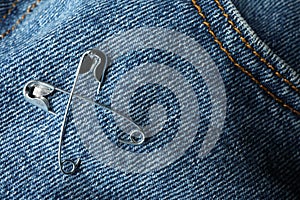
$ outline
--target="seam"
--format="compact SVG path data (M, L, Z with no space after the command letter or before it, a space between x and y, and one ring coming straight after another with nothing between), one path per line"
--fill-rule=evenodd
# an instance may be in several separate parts
M15 0L11 5L9 9L7 11L2 17L2 19L0 19L0 23L2 23L4 19L6 19L8 15L10 15L12 11L16 8L17 4L17 3L21 2L19 0Z
M29 6L28 7L26 11L15 23L11 28L6 30L5 32L0 35L0 39L2 39L10 33L16 29L16 28L26 17L41 1L42 0L37 0Z
M226 54L229 59L234 65L236 67L242 71L245 74L250 77L252 81L253 81L270 96L278 103L282 105L284 108L288 109L298 116L300 116L300 111L297 110L291 106L285 103L282 99L278 97L273 93L266 87L256 78L254 77L252 73L239 64L237 62L233 57L229 51L225 48L224 48L223 44L218 38L215 33L211 28L211 26L207 19L206 15L202 12L202 8L197 4L197 0L192 0L192 2L197 11L200 17L201 16L203 20L202 24L203 23L208 29L208 32L213 36L214 40L219 46L222 51Z
M243 35L241 31L236 25L230 18L229 14L226 13L224 8L221 4L219 0L214 0L217 5L217 7L221 10L223 15L227 20L227 21L231 26L239 35L240 39L245 45L248 49L250 49L253 54L270 69L271 69L274 74L278 77L280 78L286 83L294 90L298 93L300 94L300 89L298 88L289 80L283 75L273 66L260 54L255 50L255 49Z

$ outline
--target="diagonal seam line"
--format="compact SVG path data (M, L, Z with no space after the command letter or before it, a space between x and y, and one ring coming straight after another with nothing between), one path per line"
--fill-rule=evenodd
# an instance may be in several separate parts
M250 49L253 54L270 69L271 69L274 74L278 77L280 78L286 83L294 90L298 93L300 94L300 89L298 88L289 80L283 75L273 66L260 54L255 50L255 49L243 35L242 32L230 18L229 14L226 13L224 8L221 4L219 0L213 0L216 2L217 6L222 12L223 16L225 16L227 20L227 21L231 26L239 35L240 39L245 45L248 49Z
M18 3L21 1L19 0L15 0L11 5L10 7L2 17L2 19L0 19L0 23L4 22L3 21L4 18L5 20L17 6L17 2Z
M223 44L218 38L212 29L210 24L207 20L206 16L205 15L202 11L202 8L197 4L197 0L192 0L192 2L198 13L202 18L203 20L203 24L208 28L208 32L213 36L214 40L219 46L220 48L227 56L234 65L236 67L242 71L245 74L250 77L252 81L253 81L270 96L278 103L282 105L284 108L288 109L298 116L300 116L300 111L297 110L291 106L285 103L282 99L278 97L273 93L266 87L256 78L254 77L252 73L239 64L237 62L233 57L229 51L225 48L224 48Z
M26 11L15 23L11 28L6 30L5 32L0 35L0 39L2 39L8 35L10 33L16 29L17 25L19 25L26 17L41 1L42 0L37 0L29 6Z

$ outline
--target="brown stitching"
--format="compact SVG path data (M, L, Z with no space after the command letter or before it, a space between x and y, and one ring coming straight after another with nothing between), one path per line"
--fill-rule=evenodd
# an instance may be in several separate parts
M230 18L230 16L226 13L224 8L221 4L219 0L214 0L216 3L218 7L222 12L223 16L225 16L227 20L227 21L237 33L238 33L241 40L245 45L247 48L251 50L254 55L260 59L260 61L264 63L268 68L272 70L275 75L280 78L286 83L294 90L298 93L300 93L300 90L289 80L272 66L266 59L262 57L262 55L257 52L254 48L247 40L243 35L241 31L236 25Z
M232 56L230 52L225 48L224 47L222 43L218 38L212 29L210 24L207 20L206 16L205 15L202 11L201 7L197 4L197 0L192 0L192 2L194 6L197 10L199 15L202 17L204 21L203 24L208 28L208 32L213 36L215 42L219 45L220 49L224 52L234 65L235 66L248 76L250 77L252 81L253 81L270 96L277 102L283 106L283 107L288 109L297 115L299 115L300 117L300 111L299 111L295 109L291 106L287 104L273 93L266 87L260 83L260 81L253 76L251 72L250 72L239 64L237 62Z
M17 0L13 2L11 6L5 14L3 15L2 19L1 19L0 18L0 23L4 20L1 20L3 19L6 19L8 15L10 15L12 11L16 8L16 6L19 1L20 0Z
M10 33L16 29L17 25L19 25L26 17L38 4L39 2L40 4L41 0L36 0L36 2L32 4L28 7L26 11L15 23L11 28L6 30L5 32L0 35L0 39L2 39Z

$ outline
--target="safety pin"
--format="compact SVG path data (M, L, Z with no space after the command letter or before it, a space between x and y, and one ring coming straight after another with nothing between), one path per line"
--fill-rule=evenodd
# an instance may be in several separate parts
M95 79L99 82L97 93L100 89L103 82L104 75L107 67L107 58L105 54L101 51L97 49L93 49L84 53L82 56L78 67L76 73L75 81L74 81L72 89L70 93L64 90L55 87L47 83L39 81L29 81L25 86L23 90L23 94L26 100L32 104L51 114L56 115L51 109L49 101L47 97L53 94L55 90L62 92L69 95L68 103L66 107L62 124L60 134L58 153L58 159L60 171L67 175L72 174L76 171L80 164L81 160L79 157L75 162L68 159L62 161L61 157L61 153L64 133L65 133L66 123L69 109L73 96L93 104L107 110L111 111L116 114L127 120L134 125L137 129L130 132L129 137L130 141L121 140L119 139L118 141L125 144L137 145L141 145L145 140L145 134L142 128L133 121L128 117L117 111L109 107L93 101L89 99L76 94L74 92L79 75L92 71ZM64 169L64 165L67 163L71 164L72 169L68 171Z

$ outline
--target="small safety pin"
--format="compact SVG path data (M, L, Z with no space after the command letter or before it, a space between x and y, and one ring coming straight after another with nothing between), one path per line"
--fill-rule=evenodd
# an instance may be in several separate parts
M60 133L60 136L58 152L58 158L60 170L65 174L72 174L76 171L79 166L81 161L79 157L75 162L68 159L62 161L61 157L61 153L63 138L65 131L68 112L73 96L75 96L80 99L88 102L105 109L111 111L127 120L134 125L137 129L132 131L129 133L130 141L119 140L119 142L126 144L137 145L141 145L145 140L145 135L141 127L129 118L121 113L113 109L99 103L93 101L84 97L77 95L74 92L76 84L79 74L83 74L88 72L93 71L94 78L99 82L98 93L103 82L105 71L107 67L107 58L105 54L101 51L97 49L93 49L84 53L81 59L78 67L76 73L75 81L74 81L72 89L70 93L64 90L55 87L47 83L39 81L29 81L25 86L23 90L23 94L26 100L32 104L51 114L56 115L51 109L49 101L47 97L53 94L55 90L68 94L69 94L69 99L65 111ZM72 169L68 171L64 169L64 165L67 163L71 164Z
M55 91L56 90L63 93L70 95L70 93L62 89L58 88L55 87L47 83L40 81L33 80L31 81L30 81L25 85L23 93L26 100L32 104L51 114L56 116L57 114L52 111L48 99L45 97L51 96ZM124 118L136 126L138 129L134 130L129 133L129 137L130 141L121 140L119 139L118 141L125 144L139 145L143 143L145 140L145 135L142 129L134 122L129 118L121 113L109 107L80 96L76 94L72 95L80 99L88 102L95 105L112 112Z

